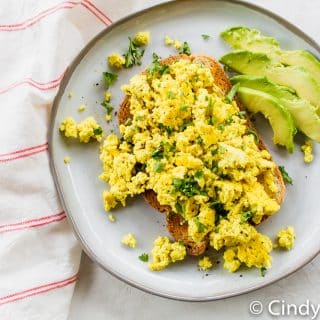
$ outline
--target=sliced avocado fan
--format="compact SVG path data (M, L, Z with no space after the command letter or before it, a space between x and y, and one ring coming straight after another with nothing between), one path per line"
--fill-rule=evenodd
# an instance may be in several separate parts
M294 91L286 87L277 85L271 82L265 77L250 76L244 75L236 76L230 79L232 84L251 89L258 90L271 95L278 100L279 103L289 110L292 116L296 127L307 136L311 139L320 142L320 117L317 115L315 107L305 100L298 98Z
M248 51L235 51L226 54L220 58L220 62L237 72L248 75L262 76L266 76L268 79L277 84L289 87L295 91L299 97L308 101L316 107L318 114L320 113L319 109L320 105L320 86L314 78L303 68L295 66L284 66L281 64L276 62L266 55L267 54Z
M238 96L240 100L247 109L253 113L261 112L269 121L274 133L273 142L280 145L285 146L291 154L294 150L294 143L293 138L296 133L296 129L291 115L288 110L279 103L278 100L269 94L256 90L244 87L239 87L238 92Z
M261 52L266 54L275 61L282 63L283 65L303 67L319 84L320 82L320 61L308 51L304 50L281 50L278 41L274 38L265 36L258 30L249 28L242 26L238 26L226 30L221 33L221 36L224 41L230 45L230 47L236 50L246 50L254 52Z

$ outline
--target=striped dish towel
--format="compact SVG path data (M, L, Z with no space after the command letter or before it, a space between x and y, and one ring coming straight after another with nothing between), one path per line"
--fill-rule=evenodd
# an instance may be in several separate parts
M69 307L78 274L81 250L67 222L65 213L61 207L49 168L48 155L47 130L52 102L68 65L82 47L96 34L111 23L111 16L116 19L130 11L130 2L125 0L79 0L75 1L49 0L22 0L16 1L2 0L0 11L0 41L1 45L0 62L0 218L0 320L49 319L67 320Z

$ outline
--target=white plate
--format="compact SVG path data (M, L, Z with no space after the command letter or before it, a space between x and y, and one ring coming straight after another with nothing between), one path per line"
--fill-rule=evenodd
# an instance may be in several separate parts
M53 174L63 203L71 223L87 254L103 268L124 281L139 288L158 295L183 300L202 301L223 298L250 291L271 283L295 271L316 256L320 247L320 223L318 206L320 173L318 159L320 155L318 146L315 147L315 161L309 165L305 165L298 145L294 154L290 155L274 146L271 140L272 133L268 124L262 120L257 123L257 127L277 163L284 165L294 181L294 185L287 188L287 196L281 210L273 217L268 219L259 229L273 239L277 231L290 225L295 227L297 235L296 244L293 250L289 252L273 251L273 267L267 273L265 277L261 277L257 269L248 270L243 269L233 274L224 270L221 262L206 274L197 270L197 258L188 258L185 262L175 264L160 272L149 271L146 263L141 262L138 257L141 253L150 252L153 240L159 235L167 235L164 218L149 206L139 197L129 202L127 207L116 210L117 222L111 223L104 212L101 194L106 185L97 179L102 170L98 155L98 143L92 143L85 145L67 141L58 132L59 123L67 116L73 116L77 121L93 114L108 134L112 129L117 132L116 116L111 124L107 124L104 119L104 109L100 106L104 93L104 87L101 77L101 72L106 70L106 56L112 52L124 52L128 44L128 36L142 30L150 30L152 37L151 44L147 47L142 66L119 72L119 80L111 89L114 97L113 104L118 106L123 98L120 86L128 81L130 77L144 69L151 60L153 51L164 57L175 53L174 49L164 46L164 34L188 42L193 53L204 53L218 58L230 49L219 38L220 31L233 26L242 25L257 28L265 34L277 37L284 49L304 48L319 55L319 47L309 38L296 28L273 14L257 7L236 1L181 1L166 3L132 15L110 26L90 42L71 65L64 79L54 103L49 140ZM134 250L123 247L120 243L122 236L129 232L135 233L139 246ZM82 112L76 111L81 104L88 105L87 111ZM65 165L62 159L66 156L71 156L72 160L69 165ZM208 42L202 39L201 34L211 34L211 38ZM68 92L73 92L73 98L68 98Z

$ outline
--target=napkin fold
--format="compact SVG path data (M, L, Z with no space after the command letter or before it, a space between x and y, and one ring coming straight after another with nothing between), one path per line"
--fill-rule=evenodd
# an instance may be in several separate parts
M0 12L0 41L2 49L0 55L0 107L1 111L0 122L0 320L23 319L60 320L67 319L70 304L78 274L81 252L80 247L71 230L58 197L49 166L47 133L52 102L68 65L80 50L90 39L116 19L130 11L131 6L129 1L59 0L24 0L16 1L2 0Z

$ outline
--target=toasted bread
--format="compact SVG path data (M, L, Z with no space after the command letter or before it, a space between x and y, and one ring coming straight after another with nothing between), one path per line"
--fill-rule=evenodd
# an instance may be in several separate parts
M157 198L157 194L152 190L147 190L144 194L144 198L153 208L166 215L167 227L168 230L176 241L183 241L187 249L189 255L197 256L202 254L208 246L209 241L208 237L199 242L194 242L188 235L188 223L178 214L172 213L170 206L160 205ZM222 91L225 95L232 87L227 75L221 67L218 62L211 57L200 54L188 56L183 54L179 55L171 56L161 61L162 64L169 65L180 59L184 59L209 67L215 80L216 84ZM281 204L284 198L285 192L285 185L280 171L278 167L276 167L274 178L279 190L277 194L273 195L278 203ZM132 117L130 113L130 104L129 97L126 96L118 112L118 120L119 124L125 123L128 119ZM267 149L266 148L261 139L259 139L259 150ZM255 130L253 125L249 118L247 118L247 122L248 126ZM242 109L240 102L237 101L239 108ZM267 219L266 215L263 220Z

